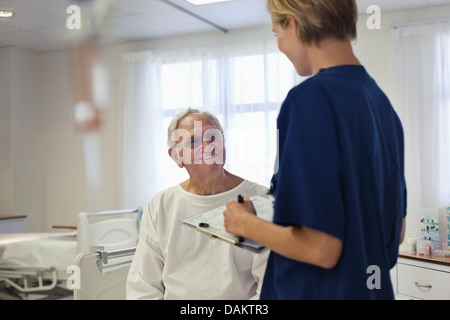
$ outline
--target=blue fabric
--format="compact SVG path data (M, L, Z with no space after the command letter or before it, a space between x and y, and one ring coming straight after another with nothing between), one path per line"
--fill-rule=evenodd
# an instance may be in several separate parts
M406 189L404 175L404 151L403 130L399 119L388 99L362 66L347 65L323 69L317 74L301 83L290 91L282 106L277 121L279 132L279 147L278 151L279 171L273 175L273 190L275 194L274 223L281 225L301 225L327 233L343 240L343 250L338 264L333 269L326 269L288 259L272 252L269 259L260 299L394 299L389 272L397 260L402 221L406 214ZM381 288L372 287L379 283Z

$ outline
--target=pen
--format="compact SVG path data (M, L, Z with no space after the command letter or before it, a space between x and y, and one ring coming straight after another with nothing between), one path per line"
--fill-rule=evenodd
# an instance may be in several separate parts
M238 203L244 203L244 199L242 195L240 194L239 194L237 199ZM239 236L238 239L239 242L243 242L244 240L245 239L241 236Z
M211 237L220 239L232 244L236 245L238 241L236 240L231 239L222 235L214 233L213 231L208 230L209 226L209 224L207 223L203 223L203 222L198 225L197 230L198 230L206 234L211 236Z

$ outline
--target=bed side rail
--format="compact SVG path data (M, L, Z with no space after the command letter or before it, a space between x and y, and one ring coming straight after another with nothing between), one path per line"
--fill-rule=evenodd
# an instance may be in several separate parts
M116 210L103 211L87 213L86 214L88 217L97 216L113 215L128 214L140 213L142 212L142 208L137 208L130 209Z
M100 273L106 273L120 268L125 265L129 265L133 258L134 254L136 250L136 246L132 248L129 248L111 251L107 251L100 249L102 248L96 250L95 256L97 260L96 264Z

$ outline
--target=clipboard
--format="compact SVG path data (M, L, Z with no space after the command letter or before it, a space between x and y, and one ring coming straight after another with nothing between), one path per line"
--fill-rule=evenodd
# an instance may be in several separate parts
M219 239L228 243L251 251L257 253L263 252L266 248L260 244L250 239L242 237L238 237L225 231L223 212L227 207L224 205L217 208L193 216L186 219L182 220L183 224L207 235L213 238ZM273 205L274 199L273 195L267 194L254 196L249 198L253 203L258 217L271 222L273 218Z

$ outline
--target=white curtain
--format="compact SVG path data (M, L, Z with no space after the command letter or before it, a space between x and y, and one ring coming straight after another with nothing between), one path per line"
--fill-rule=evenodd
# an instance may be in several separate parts
M124 56L123 79L123 130L124 134L123 149L123 206L143 205L158 191L181 182L188 177L184 169L178 168L168 155L167 138L167 127L173 116L189 107L211 112L219 118L225 130L225 143L227 151L226 167L229 171L242 177L268 186L274 170L277 138L276 119L280 106L290 88L303 79L296 76L295 69L285 56L278 51L275 40L270 40L232 46L151 52L129 53Z
M123 58L121 93L121 127L120 154L121 163L120 206L124 208L143 206L148 202L150 196L162 186L162 178L154 168L158 168L162 160L162 155L156 152L165 141L152 138L160 135L162 125L159 119L162 117L160 108L156 107L158 103L158 88L154 85L158 83L158 73L152 72L151 63L154 56L148 52L127 53Z
M391 30L391 40L393 48L391 70L391 99L403 123L405 135L405 165L408 194L408 214L417 217L415 221L411 221L411 226L419 230L419 220L421 216L421 208L433 208L450 206L450 59L450 23L430 23L423 25L415 25L399 27Z

